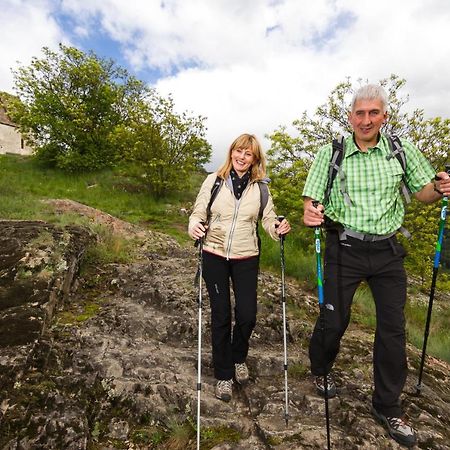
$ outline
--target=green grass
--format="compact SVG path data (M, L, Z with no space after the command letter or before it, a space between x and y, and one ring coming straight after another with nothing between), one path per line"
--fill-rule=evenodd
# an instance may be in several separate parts
M448 325L450 322L450 308L446 307L442 304L435 302L433 308L430 324L430 328L427 346L427 354L437 357L450 363L450 336L448 332ZM419 304L411 299L409 294L405 309L407 336L408 342L421 349L422 348L428 307L428 304ZM352 321L368 328L374 330L376 325L375 311L375 307L372 295L367 285L363 285L356 291L352 309Z
M285 266L285 271L286 275L294 278L302 282L307 289L313 289L316 284L316 264L314 255L311 246L311 251L305 253L305 246L303 238L294 232L295 230L285 238L284 246ZM260 231L261 243L261 266L266 269L269 269L275 272L280 272L281 261L280 256L281 251L279 241L275 241L268 236L264 231ZM311 245L315 239L311 233Z
M0 190L2 197L0 204L0 217L8 219L31 220L44 220L61 223L84 222L74 215L56 216L48 205L40 201L47 199L70 199L90 206L132 223L141 224L155 230L162 231L173 236L181 242L187 242L189 238L186 233L188 216L180 214L180 208L193 201L202 178L201 174L193 180L193 187L188 187L183 193L156 200L140 185L135 180L122 176L119 171L108 170L92 173L71 174L40 166L34 158L9 155L0 155Z
M163 448L167 450L190 450L196 448L196 427L192 420L188 420L183 421L175 420L170 421L166 427L146 426L139 427L132 431L131 436L131 441L144 446L149 449ZM238 430L223 426L218 427L201 427L200 439L201 443L200 448L203 450L208 450L222 443L236 443L240 441L242 437Z

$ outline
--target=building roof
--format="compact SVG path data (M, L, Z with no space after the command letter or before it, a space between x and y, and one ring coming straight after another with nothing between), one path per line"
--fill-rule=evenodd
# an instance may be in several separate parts
M3 124L15 127L17 127L17 123L16 125L10 118L7 113L7 111L4 105L4 99L2 95L1 94L3 93L0 93L0 123Z

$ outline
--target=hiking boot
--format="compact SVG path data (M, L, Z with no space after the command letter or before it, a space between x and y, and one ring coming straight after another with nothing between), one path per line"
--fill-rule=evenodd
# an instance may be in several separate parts
M334 378L330 372L327 376L327 392L328 396L327 396L329 399L335 397L337 392L336 385L334 379ZM324 377L322 374L321 376L317 376L315 379L315 383L316 389L318 394L325 398L325 394Z
M241 385L245 385L248 382L249 378L249 373L248 368L245 362L241 363L235 363L235 378L237 382Z
M228 403L231 399L232 393L232 388L233 380L231 379L229 380L218 380L215 389L215 394L217 398L222 400Z
M396 441L401 444L407 447L413 447L416 443L416 436L415 432L412 427L408 425L404 419L397 417L386 416L380 413L372 406L372 413L379 422L386 427L388 431L390 436Z

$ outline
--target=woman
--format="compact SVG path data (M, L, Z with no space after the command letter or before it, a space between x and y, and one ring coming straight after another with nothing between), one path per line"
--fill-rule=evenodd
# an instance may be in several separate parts
M211 307L212 351L215 378L217 379L215 390L216 397L224 401L231 401L233 378L240 384L245 384L249 377L246 361L250 337L256 323L257 301L257 279L259 264L259 242L257 230L261 198L259 182L263 181L266 173L265 158L260 144L254 135L242 134L230 146L226 161L217 172L210 174L203 183L196 200L189 222L189 234L194 239L204 238L203 251L203 276L209 295ZM279 240L279 235L288 233L291 228L287 220L278 221L271 196L268 195L267 203L262 212L262 225L266 232L275 240ZM230 277L232 283L235 300L235 322L232 332L232 322L230 292ZM217 178L223 180L212 204L210 204L211 192Z

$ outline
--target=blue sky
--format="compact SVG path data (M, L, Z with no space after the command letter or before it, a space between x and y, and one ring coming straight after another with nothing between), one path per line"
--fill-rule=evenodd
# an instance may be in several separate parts
M448 55L450 36L450 3L446 0L428 0L357 2L350 0L180 0L156 1L152 0L0 0L2 38L0 42L0 90L12 91L13 80L10 68L28 64L32 56L39 56L43 46L56 49L60 42L78 47L84 51L92 50L101 57L112 58L138 78L154 86L163 95L172 94L178 109L207 117L208 139L213 146L213 160L209 168L214 168L220 163L230 142L243 131L257 134L267 149L268 141L263 137L283 125L288 126L305 111L311 112L325 101L332 88L349 76L354 83L359 79L375 82L394 73L408 81L404 92L410 96L409 108L423 108L428 116L450 117L450 62Z

